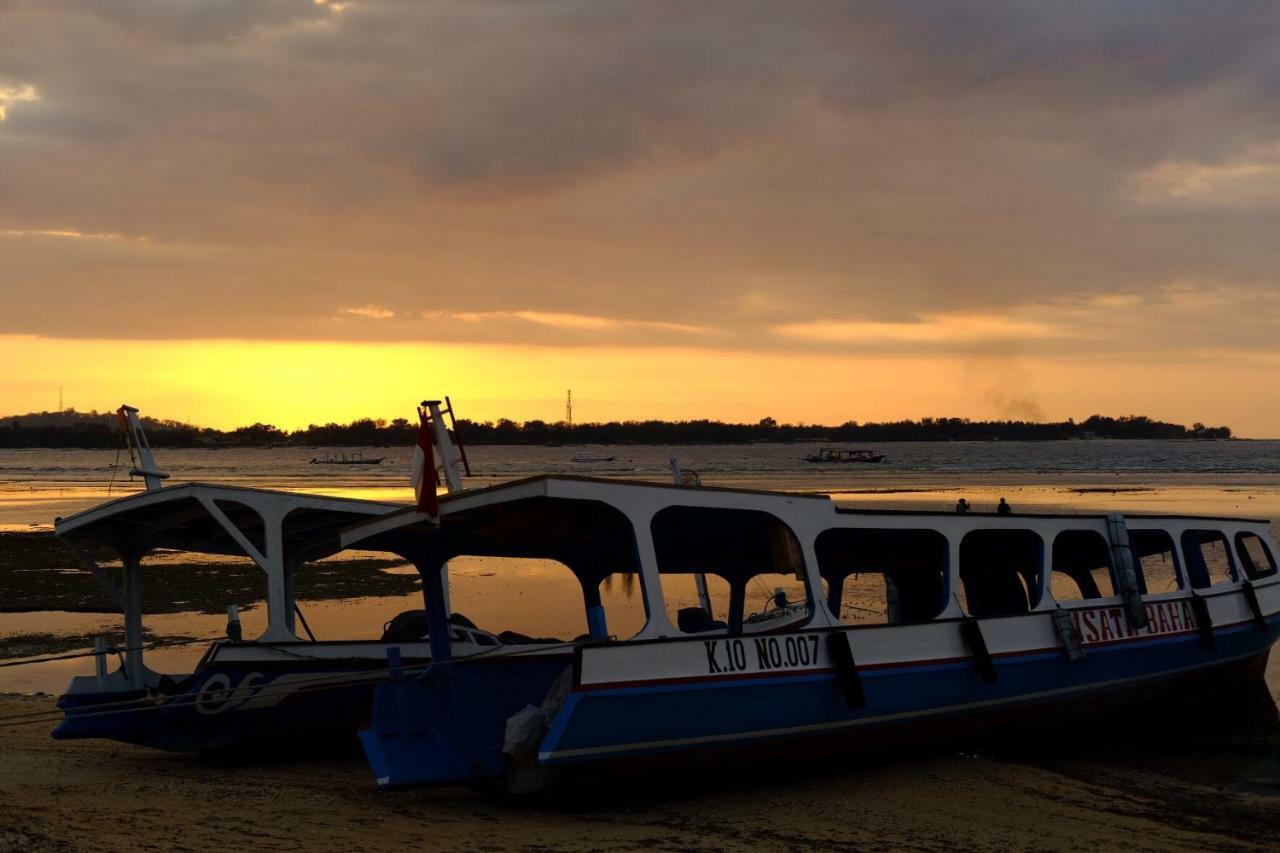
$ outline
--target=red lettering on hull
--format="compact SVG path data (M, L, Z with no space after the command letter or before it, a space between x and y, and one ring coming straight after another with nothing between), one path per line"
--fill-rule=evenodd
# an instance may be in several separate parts
M1195 624L1189 602L1182 600L1144 604L1144 610L1147 617L1147 625L1143 630L1131 631L1123 609L1115 607L1071 610L1071 616L1082 641L1085 645L1111 642L1135 637L1185 633L1194 630Z

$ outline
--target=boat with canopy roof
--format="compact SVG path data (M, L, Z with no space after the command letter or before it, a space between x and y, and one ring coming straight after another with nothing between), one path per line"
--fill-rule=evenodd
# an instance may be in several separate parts
M414 667L390 648L387 680L375 687L372 723L360 735L379 786L461 784L524 793L586 775L667 770L845 756L1096 724L1122 724L1144 710L1157 712L1176 702L1211 697L1259 678L1280 628L1280 585L1267 521L1170 515L1002 515L847 509L822 496L547 475L442 497L437 516L409 508L353 524L341 532L341 545L400 554L422 569L431 637L442 637L449 617L441 569L464 554L555 560L578 582L566 607L579 609L589 629L580 641L548 648L497 649L469 658L455 658L446 642L432 642L430 666ZM616 636L600 591L618 573L639 578L645 622L632 636Z
M405 659L418 664L431 660L418 617L413 611L390 620L377 640L316 639L295 600L295 583L308 563L339 554L342 528L405 508L400 504L209 483L163 484L169 477L158 469L135 408L124 406L118 411L134 464L131 474L143 478L147 489L55 521L55 532L107 592L124 617L124 646L115 650L98 637L95 674L75 677L58 702L65 716L54 732L54 738L107 738L170 750L202 751L285 745L330 738L350 738L368 717L373 683L385 673L387 650L393 642ZM249 559L265 577L266 628L258 637L244 638L238 607L229 605L227 637L213 641L190 673L160 673L147 666L142 591L148 556L165 552ZM426 400L419 413L434 456L446 462L448 488L461 490L466 455L446 424L453 407ZM455 614L447 631L451 657L459 658L491 648L502 641ZM122 567L119 585L94 558L105 551L116 556ZM119 654L119 667L109 672L111 654Z

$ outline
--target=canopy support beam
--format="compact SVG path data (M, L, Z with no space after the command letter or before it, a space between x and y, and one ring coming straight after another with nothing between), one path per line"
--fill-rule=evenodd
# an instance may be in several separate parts
M283 549L282 523L288 508L269 504L250 506L263 521L265 554L256 547L218 506L214 499L199 494L198 499L212 517L248 556L266 573L268 582L268 628L257 640L265 642L290 642L298 639L293 630L293 602L290 595Z

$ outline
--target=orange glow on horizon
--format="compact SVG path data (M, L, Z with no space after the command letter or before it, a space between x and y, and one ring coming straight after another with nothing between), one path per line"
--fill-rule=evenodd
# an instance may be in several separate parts
M1227 424L1241 436L1280 436L1280 414L1256 409L1249 389L1266 387L1274 368L1264 364L1239 366L1229 384L1222 381L1220 367L1190 363L1173 372L1165 362L1119 368L1113 362L1035 360L974 361L945 356L878 356L727 351L669 347L555 347L442 344L233 341L123 341L0 336L0 360L11 367L0 379L0 415L55 410L60 386L70 408L105 411L127 401L152 416L226 429L259 421L289 429L362 417L412 419L416 402L426 396L451 395L462 418L560 421L567 387L574 390L575 418L578 422L658 418L671 420L701 418L753 422L768 415L781 421L831 424L939 416L991 419L1022 416L1016 406L1034 404L1047 421L1100 414L1144 414L1165 420ZM1052 381L1052 399L1036 393Z

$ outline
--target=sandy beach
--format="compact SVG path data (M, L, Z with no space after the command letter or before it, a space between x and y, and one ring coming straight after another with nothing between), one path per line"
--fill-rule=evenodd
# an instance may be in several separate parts
M1280 745L1280 735L1252 730L1186 737L1176 750L1118 744L1017 757L953 754L890 764L782 775L763 767L759 780L705 778L659 793L640 791L625 797L530 803L497 802L462 790L377 791L360 756L273 764L228 766L106 742L54 742L43 725L0 729L0 851L250 850L697 850L796 849L866 850L1003 850L1007 849L1264 850L1280 846L1280 824L1273 815L1280 796L1280 769L1270 757ZM48 698L10 697L0 700L0 715L28 713L50 707Z

